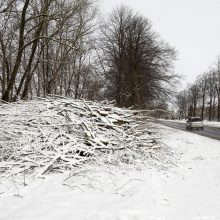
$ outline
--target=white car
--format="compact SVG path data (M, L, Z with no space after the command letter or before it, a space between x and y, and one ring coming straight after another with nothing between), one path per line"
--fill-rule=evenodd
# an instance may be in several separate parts
M192 130L194 128L200 129L204 129L203 120L199 117L192 117L186 120L186 129L188 130Z

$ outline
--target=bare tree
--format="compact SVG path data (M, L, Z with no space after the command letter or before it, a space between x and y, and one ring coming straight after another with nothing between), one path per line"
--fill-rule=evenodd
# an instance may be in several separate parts
M180 92L177 97L177 100L179 111L184 108L183 105L185 99L183 97L183 93L187 92L186 93L188 97L187 101L188 105L188 115L191 116L195 116L199 114L203 120L206 116L210 121L216 119L216 114L217 116L217 120L219 120L219 99L220 89L219 66L216 67L210 68L210 70L205 73L200 75L195 82L195 83L190 86L185 90ZM217 101L216 103L216 99L217 97ZM217 103L217 107L216 109L216 105Z
M213 83L217 96L217 121L220 121L220 56L218 59L217 67L215 71L214 72L214 76L213 74L214 79Z
M109 19L102 27L102 32L101 45L102 45L105 69L106 80L108 80L109 85L107 89L107 94L116 99L118 105L128 107L133 105L142 108L157 100L167 99L172 92L171 85L174 86L174 80L176 76L170 72L172 68L172 63L175 58L175 51L168 44L161 41L156 33L152 31L152 26L148 19L135 13L126 7L122 6L121 8L114 10Z
M204 119L205 105L206 98L207 88L207 74L202 74L204 75L199 76L196 83L198 85L199 93L199 99L202 99L201 110L201 118Z
M193 116L195 117L196 115L198 102L199 96L199 87L197 83L195 83L190 89L190 94L193 106Z
M214 81L214 74L213 70L210 70L208 74L208 80L207 78L208 84L207 90L208 94L209 98L208 96L209 103L208 101L209 104L208 111L208 118L210 122L212 119L213 112L214 100L215 96Z
M18 0L20 1L1 2L0 9L1 23L0 40L0 59L2 66L2 70L0 76L2 99L6 101L14 101L18 98L27 99L29 94L44 95L56 93L65 94L72 89L77 91L76 87L80 88L80 83L81 66L90 65L90 61L88 61L89 53L92 53L90 45L91 39L90 35L94 32L96 12L95 1L91 0ZM78 78L74 76L78 74Z
M24 3L22 10L21 15L19 26L18 35L18 40L17 53L15 57L15 63L13 67L12 71L9 77L10 77L6 86L6 88L3 93L2 98L5 101L9 101L10 99L10 93L12 93L13 88L16 78L21 62L24 49L25 41L25 27L27 12L30 2L30 0L26 0ZM16 7L16 2L14 1L15 2L11 2L11 6L7 8L5 12L10 8L11 11L9 12L13 11L11 9L12 7ZM4 45L2 48L3 48L6 46Z
M184 118L186 119L188 115L189 102L188 98L188 94L186 90L182 90L184 91L179 92L177 96L176 97L176 103L178 108L178 112L179 118Z

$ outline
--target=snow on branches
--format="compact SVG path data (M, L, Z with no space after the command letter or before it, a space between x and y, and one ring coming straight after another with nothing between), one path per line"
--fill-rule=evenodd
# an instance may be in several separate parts
M5 179L22 173L40 176L50 173L54 173L58 172L63 173L75 170L81 167L85 167L92 163L116 165L130 164L133 166L141 168L144 164L152 164L165 169L170 163L171 153L167 147L159 142L156 128L138 111L117 108L108 103L99 103L82 100L76 100L64 98L49 98L39 98L28 102L6 103L0 103L0 179Z

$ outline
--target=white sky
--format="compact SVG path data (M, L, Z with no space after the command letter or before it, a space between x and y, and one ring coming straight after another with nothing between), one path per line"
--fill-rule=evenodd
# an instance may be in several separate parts
M121 5L122 3L134 9L141 14L149 18L153 24L153 29L159 33L164 40L170 43L178 52L178 60L176 63L176 72L185 76L185 79L181 86L184 86L189 82L193 82L198 75L208 70L209 66L213 65L216 60L218 55L220 55L220 0L100 0L101 9L104 14L109 13L114 8Z

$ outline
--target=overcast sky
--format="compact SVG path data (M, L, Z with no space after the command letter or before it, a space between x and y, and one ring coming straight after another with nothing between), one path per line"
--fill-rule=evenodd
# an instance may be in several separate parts
M185 80L182 84L183 88L186 84L186 82L193 82L198 75L208 70L209 66L213 65L216 60L218 55L220 55L220 0L100 0L101 10L104 14L111 12L112 9L123 4L128 6L134 9L141 14L149 18L153 25L153 29L159 33L164 40L170 43L178 52L178 60L176 63L175 71L180 74L185 75Z

